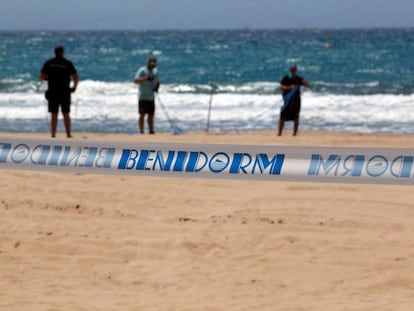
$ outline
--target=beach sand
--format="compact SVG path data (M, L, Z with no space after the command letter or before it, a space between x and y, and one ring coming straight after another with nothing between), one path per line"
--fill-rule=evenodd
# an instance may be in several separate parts
M0 310L64 310L175 310L179 311L208 310L414 310L414 190L412 186L263 182L88 175L22 171L2 171L0 181ZM281 138L270 131L259 132L205 133L138 135L74 133L80 139L235 144L253 144L311 146L414 147L414 135L348 133L344 132L301 132L296 138L287 129ZM2 136L47 137L47 134L3 133Z

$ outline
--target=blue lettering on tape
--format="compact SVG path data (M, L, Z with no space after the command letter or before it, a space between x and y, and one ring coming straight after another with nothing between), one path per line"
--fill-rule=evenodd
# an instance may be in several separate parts
M103 168L110 168L116 152L115 148L81 147L73 148L70 146L39 144L33 147L26 144L21 143L14 145L7 143L0 143L0 163L6 163L9 161L14 164L22 164L27 162L34 165L43 166L49 165L54 166L90 167Z
M11 153L11 159L13 163L21 163L23 162L29 157L30 153L30 148L28 145L24 144L18 144L13 149Z
M184 164L187 157L188 152L184 151L178 151L177 153L177 157L174 164L173 171L178 172L182 172L183 170Z
M11 144L9 143L0 143L0 163L6 163L7 161L7 159L11 149Z
M395 177L407 178L411 177L411 173L413 169L414 156L398 156L392 161L390 170L392 175Z
M195 173L207 170L211 173L218 174L227 170L231 174L261 174L280 175L281 173L285 158L285 154L277 154L271 157L264 153L253 155L246 153L238 153L230 154L223 152L217 152L209 157L204 151L193 151L171 150L164 152L157 150L150 150L144 149L140 150L132 149L123 149L117 167L120 170L156 171L167 172L182 172Z
M328 176L346 176L359 177L366 176L374 178L381 177L385 175L389 175L396 178L410 178L413 174L413 169L414 157L407 155L400 155L393 158L389 158L383 155L373 155L368 158L364 155L349 155L344 158L337 154L332 154L325 158L319 154L312 154L310 164L308 170L308 176L315 176L323 175Z
M152 169L155 170L158 168L160 171L169 171L171 168L174 158L175 152L170 150L167 154L167 156L164 160L164 156L162 152L161 151L157 151L155 161L154 159L154 164Z

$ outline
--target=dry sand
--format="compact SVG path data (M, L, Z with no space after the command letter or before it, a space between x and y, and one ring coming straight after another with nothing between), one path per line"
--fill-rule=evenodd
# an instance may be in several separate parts
M414 189L410 186L355 185L304 183L257 182L44 173L19 171L1 171L0 183L0 310L68 310L177 310L181 311L208 310L414 310ZM220 134L190 133L177 136L168 134L146 135L107 135L74 133L78 138L107 140L284 145L414 147L414 135L340 133L334 132L302 132L295 138L286 130L284 137L277 137L274 132L247 132ZM3 134L4 135L47 137L47 134Z

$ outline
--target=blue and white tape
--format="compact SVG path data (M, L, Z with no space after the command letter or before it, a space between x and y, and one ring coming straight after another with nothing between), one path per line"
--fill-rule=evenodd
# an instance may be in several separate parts
M22 170L64 172L95 174L115 174L119 175L202 178L279 181L388 184L401 185L414 185L414 149L400 148L351 148L329 147L304 147L257 145L192 144L176 143L113 142L109 141L40 139L8 137L0 137L0 170Z

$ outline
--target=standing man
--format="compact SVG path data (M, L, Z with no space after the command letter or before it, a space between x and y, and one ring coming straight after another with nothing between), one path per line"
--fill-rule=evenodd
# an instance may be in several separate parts
M301 100L300 87L302 86L310 88L310 84L303 78L297 75L297 66L293 64L290 68L290 74L283 77L280 83L280 88L282 92L284 103L281 109L278 132L278 135L281 136L284 127L285 121L294 121L293 136L297 135L299 124L299 118L301 106Z
M140 133L143 134L144 132L144 123L145 115L147 115L147 122L149 129L149 134L155 134L154 127L155 98L154 93L158 91L160 84L158 77L158 73L156 67L156 58L152 57L148 59L146 66L139 68L135 76L134 83L139 85L139 97L138 106L139 118L138 122Z
M71 94L76 90L79 80L76 70L72 62L64 58L64 49L61 45L55 48L55 57L46 61L43 66L40 73L40 79L48 82L48 89L46 92L46 98L48 101L48 110L51 115L51 137L55 138L57 128L59 107L60 107L63 115L65 128L67 137L71 139L71 121L70 116ZM70 87L71 78L73 81L73 87Z

